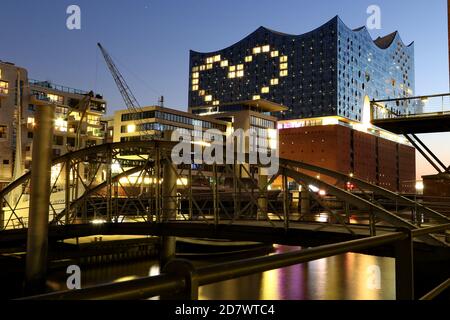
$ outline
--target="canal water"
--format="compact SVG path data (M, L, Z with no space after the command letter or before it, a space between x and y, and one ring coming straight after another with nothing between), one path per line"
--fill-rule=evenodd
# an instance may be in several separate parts
M340 255L293 266L200 287L199 292L199 299L204 300L212 299L217 300L262 299L291 300L395 300L395 262L394 258L379 257L353 253L347 253ZM101 284L124 281L146 276L159 274L158 261L149 259L131 262L116 263L103 266L86 266L81 268L81 284L83 288ZM51 272L47 282L55 291L66 290L66 277L65 270ZM193 260L194 264L198 266L220 263L221 259ZM299 247L275 246L274 254L299 249ZM230 261L233 257L226 257L221 261Z

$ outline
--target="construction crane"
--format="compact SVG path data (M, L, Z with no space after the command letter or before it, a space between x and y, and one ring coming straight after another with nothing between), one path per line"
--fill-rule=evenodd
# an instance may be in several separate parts
M144 139L154 135L152 132L148 131L144 124L143 126L142 120L138 115L143 111L134 95L120 72L111 57L101 44L97 43L98 46L112 75L115 82L124 101L128 110L137 115L135 120L136 120L138 124L141 124L140 128L140 132L144 133L144 136L141 135L141 139L144 138Z

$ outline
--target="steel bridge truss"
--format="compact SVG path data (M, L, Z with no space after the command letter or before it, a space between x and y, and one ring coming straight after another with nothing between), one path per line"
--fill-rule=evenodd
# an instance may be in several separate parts
M174 165L170 159L174 141L150 141L110 143L83 149L55 158L52 164L52 174L49 223L53 225L64 225L84 223L103 223L140 222L155 223L172 221L205 223L213 225L257 221L268 226L283 226L286 230L296 223L308 221L309 212L304 212L293 205L295 190L289 190L289 183L295 182L306 195L300 201L311 201L310 211L318 207L330 217L327 222L317 224L316 231L332 224L351 234L355 232L351 216L367 217L368 221L366 225L369 235L375 236L378 227L387 226L415 230L421 227L420 222L413 218L420 214L427 218L429 225L447 224L450 219L444 215L391 191L344 174L305 163L280 159L278 173L269 177L262 175L262 165L243 163L223 164ZM0 230L26 228L29 213L30 171L0 191ZM445 242L438 236L425 234L419 239L433 245L446 246ZM311 184L327 192L341 206L335 206L311 188ZM344 188L348 181L355 185L357 192L350 192ZM400 212L411 212L411 219L404 215ZM279 189L273 190L275 184Z

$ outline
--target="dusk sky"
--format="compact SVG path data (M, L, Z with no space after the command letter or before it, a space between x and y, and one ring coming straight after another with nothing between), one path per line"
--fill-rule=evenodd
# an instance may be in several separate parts
M352 29L366 24L368 5L378 5L381 9L381 30L370 30L373 38L398 30L405 44L415 41L416 95L449 92L447 41L447 12L445 0L319 0L315 1L297 0L242 0L238 1L194 0L140 0L118 1L96 0L50 0L30 1L0 0L0 20L3 26L1 35L0 60L12 62L28 69L30 78L49 81L85 90L91 89L104 95L109 107L108 113L125 108L120 95L95 43L101 42L110 53L132 89L141 105L156 104L159 95L165 95L166 106L182 110L187 110L189 49L200 51L212 51L229 46L261 26L287 33L299 34L312 30L337 15ZM425 141L446 164L450 164L449 133L424 136ZM75 3L81 7L81 30L67 30L66 25L66 7ZM435 173L422 158L418 156L418 176Z

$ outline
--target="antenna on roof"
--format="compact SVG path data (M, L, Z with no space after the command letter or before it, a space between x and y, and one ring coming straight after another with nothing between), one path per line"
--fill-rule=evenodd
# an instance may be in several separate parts
M160 96L159 100L158 101L160 107L164 107L164 96Z

